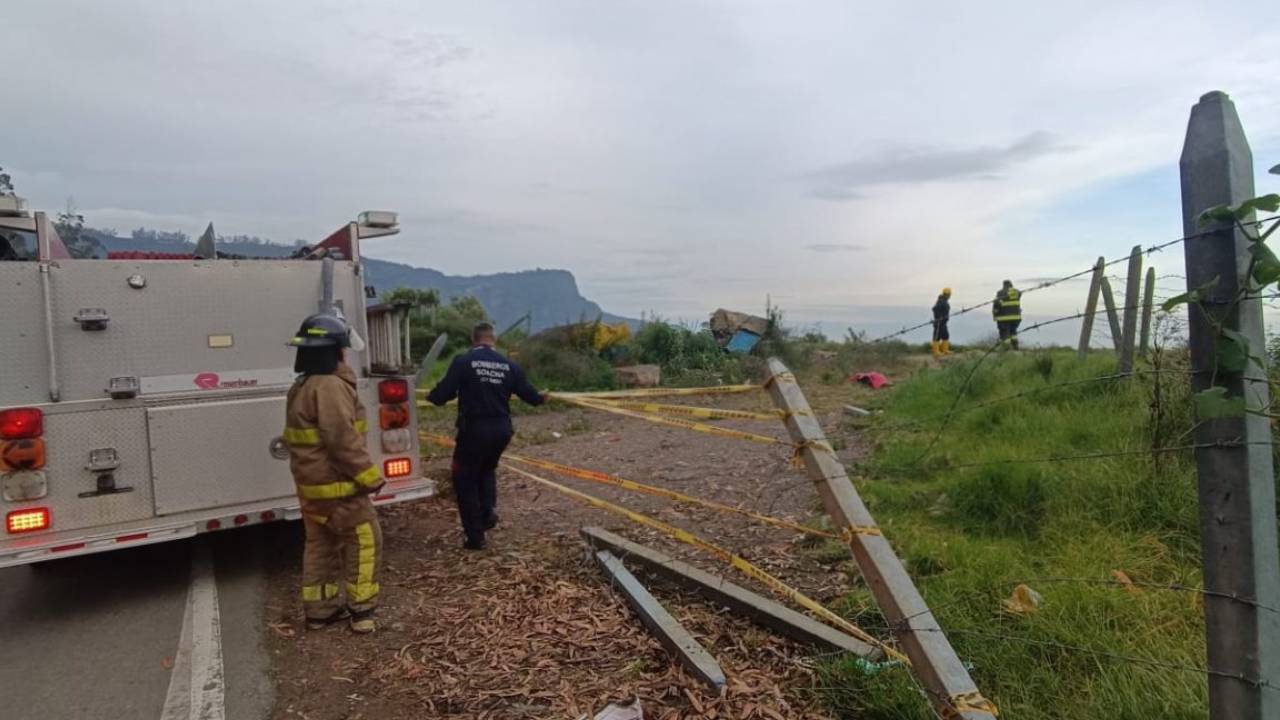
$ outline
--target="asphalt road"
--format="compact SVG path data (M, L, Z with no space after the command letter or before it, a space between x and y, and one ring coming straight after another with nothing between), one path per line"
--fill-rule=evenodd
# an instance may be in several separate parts
M216 607L220 628L225 708L199 714L180 707L178 717L251 720L268 717L274 699L268 661L262 645L263 592L267 575L290 557L298 557L296 523L277 523L267 526L234 530L170 543L0 570L0 715L38 720L75 718L160 720L165 711L189 600L194 557L211 557L214 583L204 582L205 588L216 588Z

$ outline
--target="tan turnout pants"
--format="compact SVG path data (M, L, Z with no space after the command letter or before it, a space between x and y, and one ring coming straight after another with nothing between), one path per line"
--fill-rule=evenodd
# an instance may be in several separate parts
M376 608L379 589L378 581L382 550L382 535L375 508L367 494L341 500L327 517L304 513L305 542L303 556L301 592L305 615L312 619L323 619L331 616L345 604L353 613L362 613Z

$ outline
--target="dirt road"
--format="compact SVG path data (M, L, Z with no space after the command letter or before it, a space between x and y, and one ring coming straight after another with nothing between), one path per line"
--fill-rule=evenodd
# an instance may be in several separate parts
M659 583L654 591L721 662L730 681L726 693L718 698L675 667L586 558L577 530L585 524L601 525L684 558L712 572L731 572L700 554L508 472L500 475L500 528L490 536L490 549L479 554L463 551L453 502L446 497L383 510L387 555L379 633L370 638L357 638L340 628L308 633L300 627L295 572L274 577L267 610L278 695L275 717L307 719L413 717L502 718L573 718L598 710L610 700L640 696L648 717L820 718L809 648L796 646ZM566 409L518 417L515 448L522 454L602 471L802 522L811 519L818 507L811 483L792 467L787 449L719 438L615 416ZM823 601L847 592L850 581L848 561L806 549L793 533L754 524L742 518L575 480L562 482L713 539ZM838 448L843 434L840 404L851 401L865 403L867 391L842 385L831 387L815 405ZM762 394L690 400L723 407L766 410L769 400ZM784 437L782 425L747 421L727 425ZM448 464L440 449L430 465L434 476L445 478ZM437 432L449 431L443 416L431 423Z

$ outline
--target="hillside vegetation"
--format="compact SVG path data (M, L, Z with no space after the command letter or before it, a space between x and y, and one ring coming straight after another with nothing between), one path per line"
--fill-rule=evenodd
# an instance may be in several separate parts
M1149 448L1188 445L1191 426L1186 374L1171 373L1053 386L1115 373L1114 355L1099 352L1081 361L1065 350L990 355L976 370L977 352L942 369L925 368L884 397L884 411L860 436L873 450L857 468L859 489L982 690L1008 718L1205 718L1207 677L1194 669L1204 665L1202 602L1199 593L1151 586L1200 586L1195 468L1190 451L1150 453ZM908 671L894 666L873 674L852 661L826 661L826 702L838 716L852 718L933 718ZM885 623L868 590L847 595L843 610L863 626L883 632ZM1009 612L1001 604L1023 582L1043 599L1028 615ZM1021 462L1030 459L1128 452L1106 458ZM957 410L943 430L942 419L959 395ZM1029 394L1006 402L990 402L1015 392ZM821 550L839 558L844 548L829 546ZM1166 353L1164 369L1180 364Z

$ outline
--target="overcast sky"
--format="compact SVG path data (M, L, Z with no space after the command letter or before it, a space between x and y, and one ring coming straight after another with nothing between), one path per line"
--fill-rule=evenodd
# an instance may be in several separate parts
M1265 169L1280 161L1280 52L1253 21L1275 9L1270 2L873 3L849 2L435 2L227 1L214 2L9 2L4 10L5 102L0 161L34 205L56 208L72 195L93 226L198 230L211 219L220 232L316 240L363 208L399 210L404 234L366 248L369 254L462 275L553 266L574 271L584 293L614 313L698 319L719 305L759 311L768 293L799 323L820 323L830 331L930 304L941 285L953 285L959 305L986 300L1006 277L1018 280L1059 275L1180 234L1176 164L1189 108L1206 90L1223 89L1236 101L1260 167L1259 191L1280 189ZM1073 311L1085 289L1075 285L1038 301L1043 312ZM1171 253L1160 270L1180 274L1181 254Z

